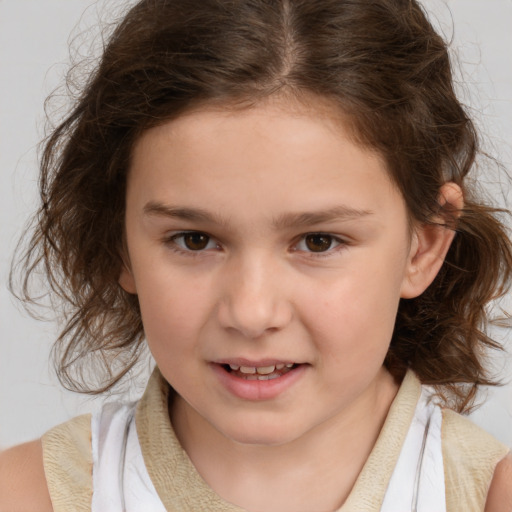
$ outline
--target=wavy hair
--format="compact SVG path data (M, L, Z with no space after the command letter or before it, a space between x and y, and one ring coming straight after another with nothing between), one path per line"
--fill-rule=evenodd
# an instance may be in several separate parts
M424 383L435 385L446 400L461 412L470 406L479 385L493 384L485 365L486 349L500 346L485 333L488 303L504 294L510 286L512 263L511 243L496 210L478 201L467 180L478 152L478 138L473 124L455 94L447 43L436 33L421 7L413 0L142 0L128 10L106 43L102 57L68 116L46 139L42 156L40 182L41 202L26 251L18 258L18 295L28 303L35 302L30 283L42 270L54 295L65 304L65 325L53 349L61 381L67 388L94 393L110 389L135 363L145 342L137 297L124 292L118 283L122 262L126 178L133 144L143 131L206 103L243 108L279 92L302 97L308 94L327 99L348 119L355 139L384 157L391 176L403 195L411 218L425 224L439 217L438 191L445 182L454 181L464 191L465 205L463 211L441 210L448 228L458 231L445 262L434 283L418 298L401 301L386 366L398 378L411 367ZM92 367L97 378L92 386L86 370Z

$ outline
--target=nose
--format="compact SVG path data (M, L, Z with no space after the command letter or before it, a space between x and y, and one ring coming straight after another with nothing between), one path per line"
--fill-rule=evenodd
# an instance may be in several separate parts
M223 328L237 332L247 338L256 339L266 334L281 330L289 324L293 315L292 303L287 295L282 270L267 258L254 256L243 260L238 259L231 264L224 274L223 279L222 294L218 307L219 321Z

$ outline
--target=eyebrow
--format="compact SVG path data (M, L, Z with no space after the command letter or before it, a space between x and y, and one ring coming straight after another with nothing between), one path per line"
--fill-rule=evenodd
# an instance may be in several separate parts
M200 221L217 224L226 224L226 221L222 217L200 208L194 208L175 206L166 205L158 202L150 201L143 207L144 215L153 216L166 217L192 221Z
M310 212L296 213L288 213L281 215L274 220L275 227L281 229L302 227L331 222L336 221L345 221L357 219L372 215L373 211L353 208L343 205L323 210Z
M273 224L276 229L298 228L308 226L336 221L345 221L357 219L372 215L374 211L353 208L343 205L322 210L309 212L293 213L286 213L279 216L273 220ZM143 208L144 214L149 216L166 217L196 222L206 222L212 224L227 225L228 223L225 218L201 208L194 208L168 205L158 202L150 201Z

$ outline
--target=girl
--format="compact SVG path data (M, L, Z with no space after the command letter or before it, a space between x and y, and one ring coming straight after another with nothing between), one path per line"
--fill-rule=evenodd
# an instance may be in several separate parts
M494 210L481 203L467 181L478 148L475 130L455 96L446 45L433 29L419 6L412 0L235 0L142 0L131 9L116 28L75 109L47 140L41 166L41 206L30 246L23 258L25 299L31 300L29 282L41 267L46 272L51 290L66 302L66 324L56 344L63 384L94 393L108 390L131 369L147 343L157 365L142 399L134 404L107 404L98 415L79 417L49 431L41 440L6 451L0 461L0 510L109 511L441 511L512 510L512 461L506 447L456 413L468 410L479 386L492 383L484 367L484 350L498 345L482 331L488 303L508 291L512 269L512 246Z

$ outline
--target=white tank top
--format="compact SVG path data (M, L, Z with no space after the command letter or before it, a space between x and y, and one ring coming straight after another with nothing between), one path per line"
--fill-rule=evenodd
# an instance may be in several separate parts
M167 512L156 491L146 468L137 434L135 422L135 404L118 404L112 403L104 406L101 411L92 417L93 492L92 512ZM380 512L446 512L444 475L441 438L441 427L442 415L440 407L433 404L429 399L430 394L424 387L413 418L387 489ZM345 512L343 505L338 512Z

